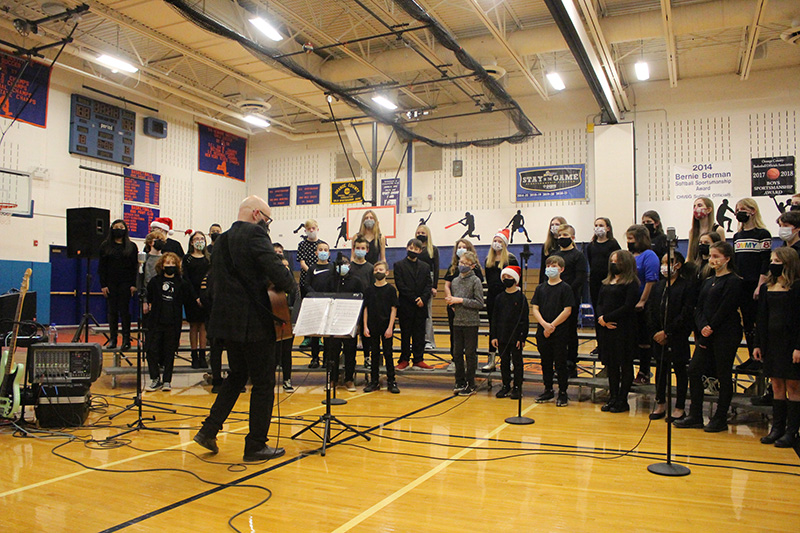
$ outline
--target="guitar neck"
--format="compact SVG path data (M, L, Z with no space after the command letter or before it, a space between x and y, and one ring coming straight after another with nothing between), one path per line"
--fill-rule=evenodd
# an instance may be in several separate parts
M15 312L11 338L8 347L9 355L6 362L5 375L8 375L11 371L13 360L13 356L15 352L23 307L25 296L28 290L29 280L32 273L32 269L28 268L25 273L23 279L20 289L16 310Z

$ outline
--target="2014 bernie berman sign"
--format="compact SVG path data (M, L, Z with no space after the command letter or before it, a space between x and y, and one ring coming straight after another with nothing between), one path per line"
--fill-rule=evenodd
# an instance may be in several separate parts
M517 169L516 189L517 193L516 201L544 201L586 199L585 184L585 165L580 163L575 165L565 165L521 168Z

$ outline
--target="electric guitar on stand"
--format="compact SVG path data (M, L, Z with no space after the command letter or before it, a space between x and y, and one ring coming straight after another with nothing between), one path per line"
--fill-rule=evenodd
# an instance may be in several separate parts
M0 361L0 372L2 372L2 384L0 384L0 418L12 418L14 413L20 408L20 386L24 377L24 363L13 363L13 358L16 348L17 339L25 295L29 288L29 282L32 272L29 267L25 272L20 289L14 320L11 338L8 346L2 347L2 357Z

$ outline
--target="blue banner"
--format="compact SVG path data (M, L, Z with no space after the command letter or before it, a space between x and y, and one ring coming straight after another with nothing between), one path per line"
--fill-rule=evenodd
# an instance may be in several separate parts
M244 182L245 178L245 163L247 143L247 139L203 124L198 124L199 158L198 171L229 177Z
M130 202L148 204L158 206L160 199L160 175L126 168L122 170L125 176L124 181L124 202Z
M516 201L545 201L586 199L586 188L585 167L584 163L574 165L563 165L539 167L518 168L516 174Z
M400 180L398 176L397 178L390 178L381 180L381 201L380 205L387 206L394 206L399 210L400 186Z
M144 239L148 234L150 230L150 225L152 221L160 216L160 210L151 207L129 204L123 204L123 218L128 228L130 238L137 238Z
M269 188L268 191L268 205L271 207L282 207L291 205L290 204L291 189L289 185L285 187Z
M297 198L296 205L316 205L320 203L320 184L315 184L311 185L303 185L297 186Z
M18 121L44 128L46 127L50 73L50 68L46 65L33 61L29 62L19 58L0 53L0 107L0 116L12 119L19 113Z

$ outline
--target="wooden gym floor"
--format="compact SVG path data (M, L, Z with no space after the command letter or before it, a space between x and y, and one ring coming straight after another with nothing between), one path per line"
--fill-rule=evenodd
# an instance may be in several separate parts
M172 392L145 393L144 401L178 410L176 415L145 410L157 420L146 422L148 428L172 428L178 435L141 430L109 444L104 439L121 431L137 416L132 410L111 421L107 418L129 404L136 381L126 376L114 390L105 374L92 387L95 407L85 427L25 435L9 424L0 426L0 501L4 531L94 532L99 531L227 531L229 518L239 531L363 532L384 531L697 531L704 530L797 532L800 527L800 460L794 451L762 445L757 440L769 429L762 417L740 411L727 433L707 434L700 430L674 430L674 459L692 468L688 477L670 478L649 474L647 465L665 460L666 423L647 419L652 400L632 393L630 414L601 413L599 404L571 389L569 407L533 403L542 385L526 384L522 413L536 420L534 425L510 426L503 419L516 414L516 401L494 398L496 389L465 398L452 396L452 379L406 373L398 379L401 394L338 392L349 403L331 408L334 415L370 434L370 442L348 433L335 438L325 457L315 453L321 440L308 432L295 441L289 437L324 413L323 375L294 371L293 382L298 391L288 396L280 390L269 442L287 448L285 457L259 464L241 464L249 395L242 395L224 433L219 434L220 454L211 457L191 440L214 399L207 386L174 381Z

